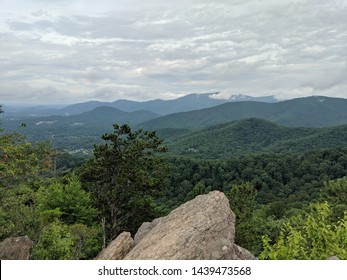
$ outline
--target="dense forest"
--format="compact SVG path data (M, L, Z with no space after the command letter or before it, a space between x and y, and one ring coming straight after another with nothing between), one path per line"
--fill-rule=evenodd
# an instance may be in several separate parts
M231 208L237 216L236 233L236 243L249 250L261 259L324 259L333 255L347 260L347 147L342 145L334 147L305 148L307 141L301 150L290 149L270 150L256 148L245 153L231 152L219 157L210 156L196 157L186 154L178 155L169 151L165 141L161 140L155 131L134 130L128 125L115 125L110 132L99 136L100 140L94 146L92 155L81 157L54 148L51 141L30 142L22 134L0 131L0 240L10 236L28 235L34 242L32 259L92 259L110 241L121 232L126 230L134 234L142 223L166 214L173 209L198 195L217 190L223 191L229 199ZM280 136L287 135L288 131L265 121L265 126ZM310 129L296 129L298 134L307 133ZM252 119L250 123L259 125L262 121ZM219 152L226 149L222 140ZM230 128L230 123L218 128L223 129ZM314 133L323 133L318 128ZM330 135L327 127L324 132ZM204 137L209 135L206 129ZM185 138L186 131L181 132Z

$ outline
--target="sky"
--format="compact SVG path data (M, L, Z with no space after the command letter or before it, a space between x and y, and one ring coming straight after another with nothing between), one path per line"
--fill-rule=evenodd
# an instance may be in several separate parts
M320 95L347 98L347 0L231 0L225 1L199 0L145 0L0 0L0 103L45 104L68 104L90 100L109 101L124 99L141 101L155 99L173 99L191 93L220 92L219 99L241 94L256 96L274 95L280 100L313 95Z

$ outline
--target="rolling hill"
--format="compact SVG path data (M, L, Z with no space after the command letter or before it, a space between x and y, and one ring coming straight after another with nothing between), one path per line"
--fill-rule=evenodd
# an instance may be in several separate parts
M302 152L317 149L347 146L347 125L336 126L324 128L285 127L268 121L253 118L251 119L239 120L176 136L170 137L166 139L170 153L176 155L185 155L190 157L216 159L217 158L226 158L232 156L251 153L268 152Z
M153 130L167 128L181 128L199 129L214 125L247 118L258 118L268 120L282 125L294 127L320 127L343 124L347 123L347 99L318 96L312 96L310 97L293 99L276 103L252 102L254 101L240 102L231 102L205 109L172 114L158 118L142 123L139 127Z

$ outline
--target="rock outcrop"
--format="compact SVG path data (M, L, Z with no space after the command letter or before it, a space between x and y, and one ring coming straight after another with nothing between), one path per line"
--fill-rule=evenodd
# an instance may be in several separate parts
M1 242L0 243L0 259L3 260L28 260L30 256L30 250L33 244L33 243L28 236L23 236L21 237L10 237L5 239Z
M169 215L154 220L150 223L143 223L134 238L135 245L124 258L128 260L143 259L185 260L202 259L220 260L227 259L255 259L255 257L248 251L234 244L235 228L235 216L229 206L229 201L222 192L214 191L206 195L201 195L175 209ZM114 250L118 253L117 241L122 234L118 238L114 240L106 250L110 252ZM102 258L105 259L114 259L111 252Z
M134 246L134 241L131 236L132 235L128 232L123 232L104 249L101 251L95 259L98 260L122 260L125 256Z

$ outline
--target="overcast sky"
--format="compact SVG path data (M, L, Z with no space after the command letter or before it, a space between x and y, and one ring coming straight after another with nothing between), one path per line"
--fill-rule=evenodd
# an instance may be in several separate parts
M171 99L190 93L220 92L225 97L235 94L245 94L254 96L275 95L280 99L285 99L313 95L322 95L347 98L347 0L228 0L223 1L203 0L197 1L187 0L11 0L0 0L0 103L16 102L37 104L72 103L90 100L112 101L122 98L134 100Z

